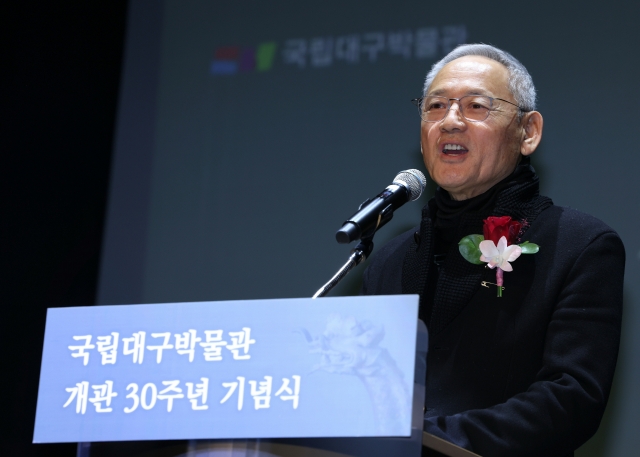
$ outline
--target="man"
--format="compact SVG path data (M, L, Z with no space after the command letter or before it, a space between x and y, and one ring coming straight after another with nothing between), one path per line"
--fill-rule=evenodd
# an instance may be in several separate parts
M484 456L568 456L596 432L607 401L617 357L621 322L624 249L616 233L597 219L574 210L554 206L551 200L538 194L538 179L528 160L542 139L543 118L535 109L535 89L529 73L513 56L490 45L462 45L434 65L427 77L423 98L419 100L421 118L421 145L425 166L439 189L423 210L421 226L392 240L377 253L365 273L363 294L420 294L420 317L429 327L430 341L426 387L425 430ZM488 242L498 252L501 242L485 240L482 258L466 259L458 244L463 237L476 234L490 236L491 229L485 221L510 225L511 234L502 247L528 242L538 244L540 252L490 261L486 249Z

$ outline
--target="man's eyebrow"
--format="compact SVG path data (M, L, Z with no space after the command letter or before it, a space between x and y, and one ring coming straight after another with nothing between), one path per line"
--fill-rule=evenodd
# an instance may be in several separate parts
M477 90L474 90L466 92L464 96L469 95L475 95L490 96L485 92ZM442 96L445 94L446 90L443 89L439 89L434 91L427 94L429 96Z

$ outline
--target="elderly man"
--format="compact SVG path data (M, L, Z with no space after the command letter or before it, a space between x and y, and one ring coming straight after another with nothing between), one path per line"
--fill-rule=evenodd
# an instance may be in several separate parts
M489 45L462 45L433 66L427 77L423 97L418 100L421 117L421 148L426 168L438 187L436 194L423 209L421 226L392 240L377 253L365 273L364 294L420 294L420 316L430 330L424 430L484 456L569 456L597 430L607 401L616 362L620 334L624 249L616 233L597 219L574 210L555 206L550 199L539 195L538 179L528 160L541 141L543 118L535 109L535 89L528 71L513 56Z

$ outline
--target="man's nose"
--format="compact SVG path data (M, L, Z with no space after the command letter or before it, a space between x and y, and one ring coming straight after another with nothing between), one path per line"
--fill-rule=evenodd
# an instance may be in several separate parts
M466 126L463 115L460 110L460 106L458 100L452 101L450 107L446 113L444 118L441 122L441 129L445 131L458 130L463 130Z

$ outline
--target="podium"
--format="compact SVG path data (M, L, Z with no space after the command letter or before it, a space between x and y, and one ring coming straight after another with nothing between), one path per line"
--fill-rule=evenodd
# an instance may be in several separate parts
M78 442L78 457L94 457L124 455L147 457L356 457L442 455L460 457L476 455L422 431L427 345L427 328L417 319L418 296L403 295L309 299L293 299L62 308L48 310L34 437L34 442Z
M77 457L109 457L123 455L134 457L280 457L350 457L354 454L341 453L312 446L316 444L311 440L301 440L297 443L292 440L287 442L252 440L235 441L217 440L215 441L196 441L175 443L171 442L141 443L79 443ZM423 431L421 457L480 457L474 453L427 433ZM363 451L368 451L368 443L364 442ZM359 445L355 440L350 445ZM397 454L389 453L390 457ZM371 438L367 440L376 440Z

